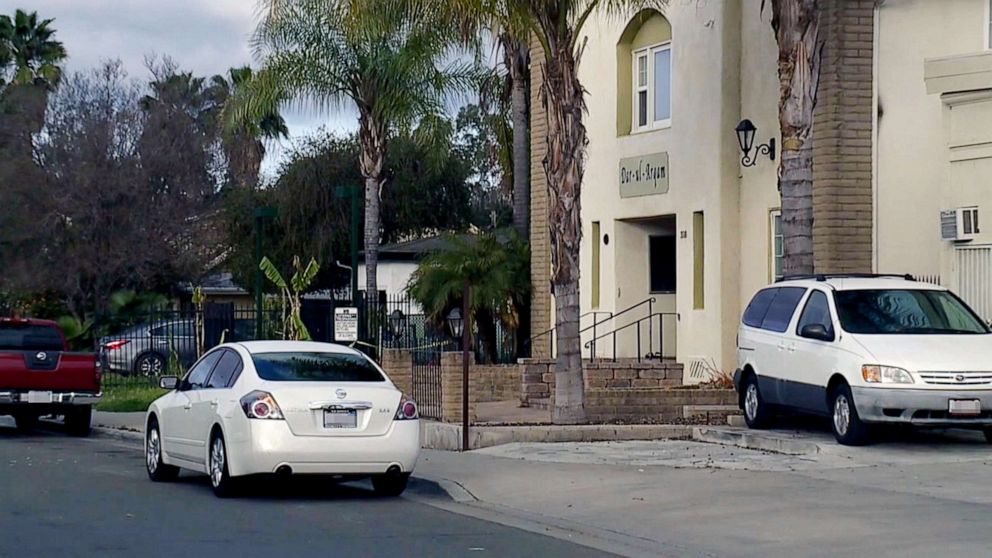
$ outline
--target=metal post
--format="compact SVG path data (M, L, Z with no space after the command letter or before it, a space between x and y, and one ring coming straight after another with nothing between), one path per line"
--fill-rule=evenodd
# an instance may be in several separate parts
M471 332L472 327L471 316L469 312L471 292L469 282L466 280L464 284L462 313L463 317L463 333L462 337L463 353L462 396L462 451L469 451L469 379Z
M263 301L262 288L263 274L260 265L262 258L262 218L260 212L256 211L255 218L255 256L254 260L255 264L255 335L256 339L262 339L262 321Z
M648 305L649 307L648 325L649 329L649 354L653 352L653 323L652 319L653 313L653 300L649 299Z

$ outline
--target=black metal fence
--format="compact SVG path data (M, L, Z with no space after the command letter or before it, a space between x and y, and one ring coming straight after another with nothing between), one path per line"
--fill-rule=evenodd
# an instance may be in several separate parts
M174 309L168 308L145 310L128 315L98 320L92 327L94 349L98 352L104 368L104 386L155 386L162 375L181 375L206 351L225 342L285 339L283 308L269 306L258 316L255 309L226 304L209 303L201 308ZM435 372L432 366L439 366L440 352L460 350L461 340L453 335L452 323L435 324L428 320L415 301L404 295L380 296L378 300L358 303L357 341L342 339L335 330L335 309L353 306L350 301L309 298L302 299L301 317L313 341L348 343L377 360L382 348L411 349L423 380L419 400L432 401L426 382ZM499 323L494 330L480 333L478 326L474 327L476 358L481 362L515 362L515 339ZM484 344L487 334L493 341Z

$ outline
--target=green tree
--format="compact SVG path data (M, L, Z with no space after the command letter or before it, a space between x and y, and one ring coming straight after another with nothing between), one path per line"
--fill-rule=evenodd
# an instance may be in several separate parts
M254 189L258 184L260 169L266 150L263 141L288 137L289 133L287 126L276 105L272 105L266 112L251 120L243 120L233 125L221 126L221 139L227 162L229 175L236 185ZM235 92L250 82L254 74L250 67L230 68L227 76L217 75L212 78L207 93L216 105L225 109Z
M311 258L305 267L298 255L294 257L292 263L293 273L287 281L272 262L266 257L262 259L259 266L265 275L280 291L282 302L283 326L283 338L290 340L311 340L310 334L302 319L301 295L309 291L319 271L319 266L315 259Z
M384 168L389 138L397 131L436 121L452 94L469 90L474 74L473 65L452 55L452 26L450 22L433 17L431 12L410 9L406 3L389 0L367 0L369 12L355 10L355 0L265 0L266 13L254 36L255 47L263 62L256 78L236 96L238 100L232 119L255 118L283 98L307 102L321 110L339 110L350 103L357 110L359 123L359 167L364 181L365 197L364 245L368 291L377 291L377 267L381 230L380 203L385 182Z
M781 163L778 170L778 181L782 204L782 227L784 246L783 271L785 275L809 274L814 272L813 246L813 208L813 152L811 138L819 78L821 54L824 42L819 33L820 13L817 0L771 0L772 14L772 26L778 45L778 71L780 82L779 117L782 140Z
M497 360L499 344L505 341L497 338L497 321L516 332L530 293L529 254L527 246L514 231L501 240L496 234L487 234L468 238L453 236L447 238L446 247L426 255L421 260L408 286L410 294L423 308L429 320L438 328L444 327L445 320L452 308L462 308L465 282L471 286L470 309L473 323L477 324L485 357L491 362Z
M532 53L532 62L541 64L543 77L540 91L541 109L547 114L546 155L542 163L547 179L549 194L548 222L552 263L551 282L555 300L558 348L553 421L557 423L580 423L586 420L584 386L579 329L579 268L581 233L581 191L588 139L584 121L586 110L583 87L577 75L584 49L581 33L589 19L597 14L615 17L629 17L640 10L665 4L663 0L406 0L426 10L451 15L458 21L473 22L477 28L489 27L498 20L516 37L532 37L541 47L541 53Z

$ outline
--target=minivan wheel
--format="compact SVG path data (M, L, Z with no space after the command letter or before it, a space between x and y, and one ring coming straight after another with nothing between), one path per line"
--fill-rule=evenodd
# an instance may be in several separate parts
M834 389L831 399L831 424L836 439L840 444L853 446L864 445L870 441L870 427L859 418L850 387L846 384L841 384Z
M749 428L754 429L762 429L766 428L771 424L773 415L772 411L762 398L758 383L757 376L752 373L747 375L743 381L742 390L743 395L742 398L745 421Z

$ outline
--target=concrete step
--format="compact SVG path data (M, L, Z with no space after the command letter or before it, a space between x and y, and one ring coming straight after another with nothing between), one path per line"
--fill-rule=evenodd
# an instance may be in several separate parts
M692 433L693 439L699 441L792 455L809 455L821 453L821 448L817 442L806 439L800 439L784 434L770 431L752 430L744 428L718 427L695 427Z

